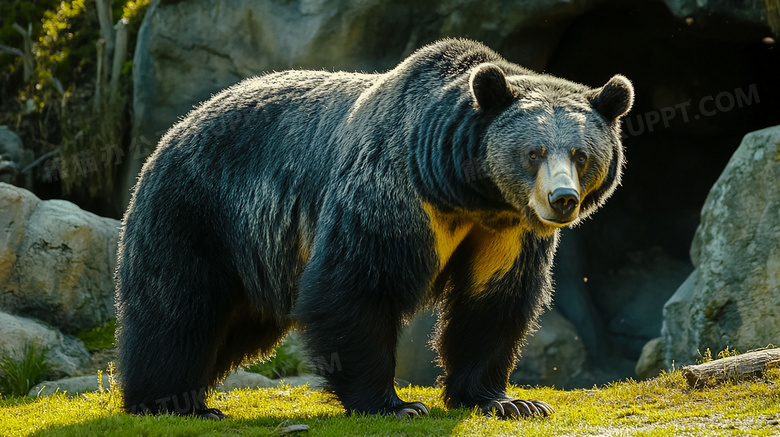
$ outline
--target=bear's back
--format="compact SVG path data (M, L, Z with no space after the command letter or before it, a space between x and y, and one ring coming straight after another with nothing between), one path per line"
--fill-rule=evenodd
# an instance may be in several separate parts
M246 159L268 160L283 156L288 160L293 152L306 155L322 151L322 144L328 140L362 92L373 84L378 75L335 72L294 70L249 78L219 93L192 111L171 129L161 141L160 149L183 146L212 163L226 152L240 154ZM301 148L295 152L290 148Z

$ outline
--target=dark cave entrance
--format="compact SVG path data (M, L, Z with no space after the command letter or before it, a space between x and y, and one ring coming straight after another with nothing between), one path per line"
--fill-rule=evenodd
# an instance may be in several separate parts
M663 305L693 268L687 254L699 220L699 212L709 191L746 133L780 123L780 51L769 28L748 25L718 16L675 18L662 2L609 2L571 21L562 33L557 47L546 63L545 72L593 86L601 85L617 72L631 79L636 89L636 104L623 123L627 162L622 185L599 214L576 229L565 230L556 263L556 307L575 325L588 350L591 375L581 380L579 385L590 385L619 377L634 376L633 367L646 341L659 336Z

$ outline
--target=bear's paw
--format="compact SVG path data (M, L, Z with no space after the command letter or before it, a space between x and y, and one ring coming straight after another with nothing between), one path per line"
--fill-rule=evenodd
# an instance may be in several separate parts
M499 399L491 400L481 403L480 406L484 414L506 419L518 417L550 416L556 411L548 404L544 402L536 400L525 400L509 398Z
M389 414L400 418L411 417L419 417L428 415L430 411L427 406L422 403L418 402L406 402L390 409Z
M194 415L199 418L206 420L222 420L226 418L226 416L221 410L214 408L208 408L206 409L198 410L194 412Z

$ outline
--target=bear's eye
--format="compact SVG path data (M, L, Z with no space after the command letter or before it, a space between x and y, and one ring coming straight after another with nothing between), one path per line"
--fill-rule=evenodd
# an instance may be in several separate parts
M534 161L538 160L540 156L540 152L536 150L533 150L529 152L528 157L530 161Z
M586 153L582 151L577 151L574 156L576 163L580 164L584 164L587 160L588 157Z

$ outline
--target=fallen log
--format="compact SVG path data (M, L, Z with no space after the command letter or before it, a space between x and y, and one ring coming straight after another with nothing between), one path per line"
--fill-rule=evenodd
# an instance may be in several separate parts
M728 380L737 380L752 377L761 377L766 370L776 367L780 367L780 348L775 349L762 349L731 357L724 358L700 364L685 366L680 370L691 388L699 388L713 385Z

